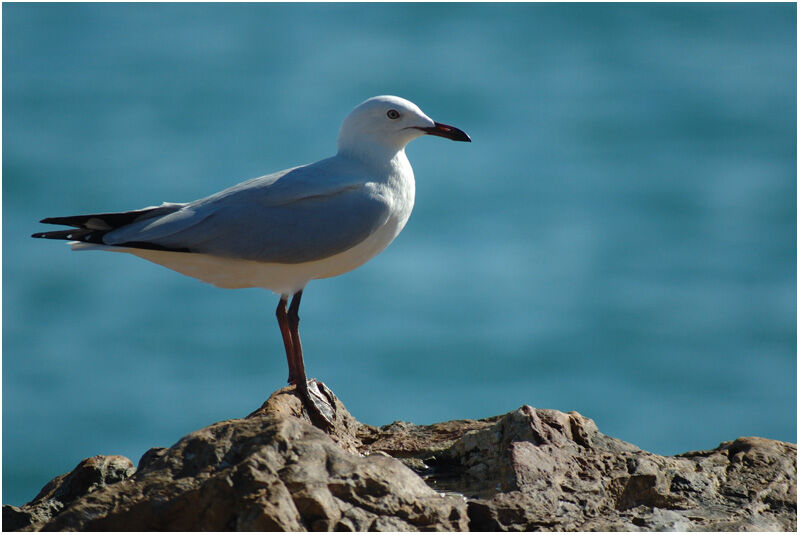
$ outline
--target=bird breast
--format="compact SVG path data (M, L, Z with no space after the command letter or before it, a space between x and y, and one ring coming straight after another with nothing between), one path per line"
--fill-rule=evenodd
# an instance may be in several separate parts
M363 264L386 248L399 234L407 223L413 209L415 196L415 184L413 171L403 151L402 152L391 161L391 171L385 174L386 178L380 181L371 182L365 185L372 190L373 194L380 197L389 207L389 214L385 223L371 234L366 240L349 250L323 261L327 268L313 278L325 278L338 275L356 268Z
M384 247L388 245L402 230L407 222L413 209L415 197L415 183L413 171L404 151L400 151L392 161L393 168L385 184L386 196L390 206L390 215L385 226L390 231L391 237Z

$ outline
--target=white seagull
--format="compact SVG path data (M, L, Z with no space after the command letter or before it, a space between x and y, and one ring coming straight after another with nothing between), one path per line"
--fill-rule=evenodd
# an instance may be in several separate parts
M298 327L298 311L303 289L310 280L337 276L360 266L386 248L404 228L414 205L415 187L413 171L404 150L409 142L425 134L469 142L469 135L454 127L433 121L412 102L395 96L377 96L362 102L345 118L338 136L338 153L330 158L249 180L207 197L188 203L166 203L133 211L47 218L42 223L65 225L74 228L33 234L37 238L69 240L73 250L102 250L128 253L222 288L263 287L281 295L276 313L286 352L290 384L294 384L313 420L320 425L328 427L335 416L330 403L321 396L314 381L307 382Z

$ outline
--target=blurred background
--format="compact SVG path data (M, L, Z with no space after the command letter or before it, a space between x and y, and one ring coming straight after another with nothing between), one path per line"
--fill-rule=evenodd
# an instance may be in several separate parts
M420 424L505 413L525 404L581 413L595 420L601 431L663 455L708 448L746 434L796 442L796 6L785 4L508 5L214 4L193 5L9 4L3 5L3 222L2 502L20 504L31 499L48 480L95 454L123 454L136 462L149 447L171 445L186 433L220 420L246 416L286 382L286 363L274 313L277 297L264 290L220 290L127 255L71 252L64 243L30 239L41 217L133 209L166 201L190 201L249 178L331 156L341 120L356 104L378 93L410 98L430 116L468 131L471 145L424 137L407 147L417 178L417 204L406 229L386 251L355 272L310 284L304 296L302 333L309 375L324 380L360 421L379 426L399 419Z

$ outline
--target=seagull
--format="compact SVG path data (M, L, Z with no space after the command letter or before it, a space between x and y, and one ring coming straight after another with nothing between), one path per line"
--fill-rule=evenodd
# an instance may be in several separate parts
M403 229L414 207L415 178L404 148L411 141L426 134L470 143L470 137L458 128L431 120L416 104L400 97L383 95L370 98L355 107L343 122L338 135L337 152L333 157L249 180L209 196L189 203L165 203L132 211L45 218L40 223L63 225L71 229L34 233L33 238L68 240L73 250L99 250L128 253L221 288L266 288L280 295L276 313L289 368L288 382L294 386L313 422L329 429L335 416L332 394L321 382L307 380L299 331L299 308L304 289L311 280L337 276L359 267L387 247Z

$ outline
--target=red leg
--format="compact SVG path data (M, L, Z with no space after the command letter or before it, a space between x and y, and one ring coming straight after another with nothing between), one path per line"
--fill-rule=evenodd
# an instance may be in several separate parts
M294 354L293 359L297 389L312 421L318 426L329 428L333 426L332 420L335 416L335 410L330 399L326 399L324 392L320 392L320 387L316 381L312 381L313 392L309 392L309 386L306 377L301 343L299 333L299 307L302 294L302 290L294 294L287 315L289 330ZM326 391L327 387L323 386Z
M295 364L293 344L288 321L287 310L287 298L282 296L277 307L276 314L284 345L286 354L289 371L288 384L297 384L297 380L298 376Z
M304 398L308 398L307 384L302 351L302 346L299 335L299 305L302 294L302 290L294 294L288 311L287 320L287 328L290 338L289 342L292 347L292 356L290 362L290 375L294 377L295 381L289 381L295 383Z

